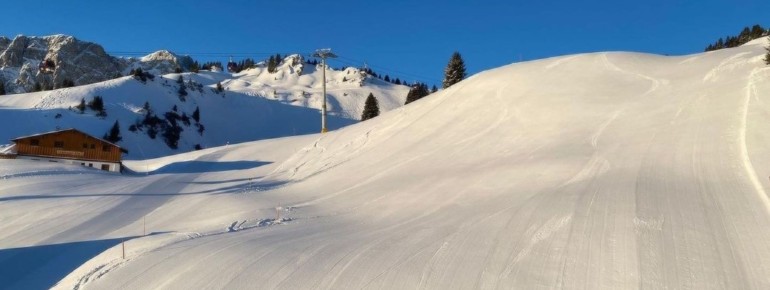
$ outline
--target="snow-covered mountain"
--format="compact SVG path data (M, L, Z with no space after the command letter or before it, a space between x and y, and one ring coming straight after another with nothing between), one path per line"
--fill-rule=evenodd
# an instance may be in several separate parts
M72 81L76 85L90 84L115 78L118 74L125 75L132 69L139 68L157 74L173 73L177 67L184 68L188 67L192 60L189 56L179 56L167 51L162 50L141 58L120 58L108 55L99 44L79 40L74 37L65 35L56 35L40 37L19 35L12 40L6 37L0 37L0 80L5 86L7 93L21 93L34 91L36 84L47 88L59 87L66 80ZM40 63L49 60L53 66L51 73L41 73L38 68Z
M450 88L367 121L327 133L244 143L126 164L145 175L116 175L80 167L18 160L0 160L0 278L8 288L107 289L123 288L312 289L764 289L770 288L770 201L768 197L770 169L770 69L762 60L768 42L762 38L740 47L692 55L671 57L637 53L590 53L519 63L479 73Z
M8 144L12 138L60 129L75 128L98 137L103 136L115 122L119 122L123 140L117 143L128 150L127 159L145 159L194 150L196 146L205 148L241 142L319 132L322 95L320 66L308 65L298 54L285 57L275 73L269 73L263 63L235 75L229 73L202 71L198 73L168 74L142 80L136 77L128 76L87 85L41 92L0 96L0 120L18 124L0 131L0 144ZM339 70L327 69L327 99L329 114L328 127L333 130L357 122L361 116L366 96L371 92L379 101L380 111L385 112L403 105L409 87L396 85L373 78L354 68ZM141 125L147 114L144 103L149 103L152 113L165 122L168 118L167 113L180 116L181 120L190 118L197 108L200 113L200 122L191 121L180 122L182 131L176 148L171 148L161 134L151 134L149 127ZM84 100L89 103L96 95L104 98L106 117L98 116L98 112L87 109L82 112L75 108ZM177 58L167 52L160 52L142 59L141 63L159 68ZM222 85L223 91L217 91L217 83ZM180 95L180 87L184 87L185 95ZM132 125L137 129L130 132ZM181 76L183 83L177 83ZM155 131L163 130L156 126Z

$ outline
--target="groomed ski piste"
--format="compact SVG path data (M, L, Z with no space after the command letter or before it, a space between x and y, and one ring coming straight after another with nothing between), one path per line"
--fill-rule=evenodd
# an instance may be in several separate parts
M161 158L125 162L133 173L118 175L83 168L16 160L0 160L0 276L3 288L112 289L604 289L770 289L770 203L767 198L770 172L770 70L763 61L766 38L735 48L677 57L621 52L583 54L519 63L479 73L445 90L375 118L328 133L241 143Z

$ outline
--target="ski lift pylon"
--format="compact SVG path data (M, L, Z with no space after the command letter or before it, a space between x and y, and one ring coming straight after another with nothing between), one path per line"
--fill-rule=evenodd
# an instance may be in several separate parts
M227 65L227 68L230 73L236 72L237 68L237 64L232 60L232 58L231 56Z

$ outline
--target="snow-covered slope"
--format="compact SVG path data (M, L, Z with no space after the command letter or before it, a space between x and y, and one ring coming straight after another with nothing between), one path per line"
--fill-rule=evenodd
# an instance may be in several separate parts
M203 288L248 289L258 288L517 289L565 288L578 289L680 288L685 289L767 289L770 285L770 204L767 196L770 161L770 70L762 62L764 40L731 49L676 58L634 53L592 53L521 63L480 73L444 91L368 121L325 134L253 142L127 164L137 171L150 170L153 174L122 176L15 160L0 160L0 233L0 265L11 288L58 283L56 288ZM126 241L126 259L121 258L120 239L141 235L144 221L151 235ZM81 263L62 268L61 260Z
M180 97L178 79L180 74L169 74L142 82L132 77L124 77L94 84L43 92L0 96L0 122L18 124L0 132L0 144L7 144L14 138L58 129L75 128L98 137L104 136L117 119L124 139L117 144L129 150L126 159L143 159L190 151L198 144L203 148L262 139L320 132L320 110L322 102L321 71L305 66L300 56L288 56L276 73L269 73L261 66L236 75L218 72L182 73L187 96ZM350 68L342 71L328 70L328 127L333 130L359 121L366 95L373 93L379 99L382 113L403 105L408 90L406 86L395 85L362 75L357 69ZM131 125L143 121L146 111L142 109L147 101L154 113L161 118L175 106L179 115L185 114L191 117L196 108L200 109L200 122L205 127L202 135L194 123L184 126L177 150L166 145L161 134L152 140L146 129L135 132L128 131ZM107 116L99 119L94 111L88 110L83 114L74 109L84 99L88 102L98 95L104 99ZM216 91L216 83L223 83L224 92ZM146 63L161 60L153 59L142 60Z

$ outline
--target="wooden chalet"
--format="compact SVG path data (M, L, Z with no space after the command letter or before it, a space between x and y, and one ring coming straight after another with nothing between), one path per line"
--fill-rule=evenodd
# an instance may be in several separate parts
M70 164L79 164L84 166L97 168L108 171L119 172L121 168L122 150L119 146L107 141L87 134L75 129L62 130L21 137L11 140L14 143L16 158L20 159L45 160L51 162L58 162Z

